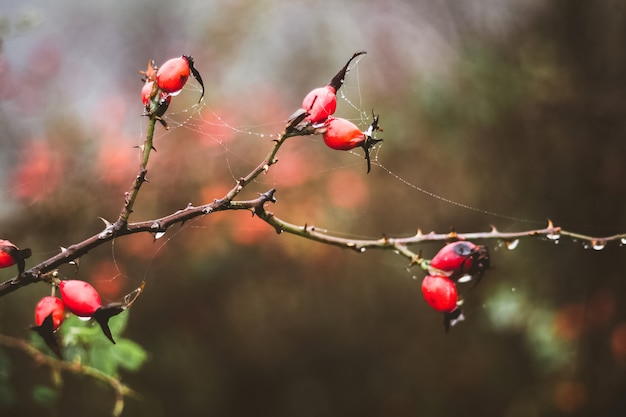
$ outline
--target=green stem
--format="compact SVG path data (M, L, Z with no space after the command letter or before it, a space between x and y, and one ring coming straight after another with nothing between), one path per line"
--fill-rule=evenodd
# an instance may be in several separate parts
M142 185L146 180L148 162L150 154L153 149L153 139L156 121L157 121L156 116L150 116L146 137L141 149L142 153L139 170L131 189L126 194L125 203L117 222L118 227L123 227L127 225L130 216L133 210L134 205L140 189Z

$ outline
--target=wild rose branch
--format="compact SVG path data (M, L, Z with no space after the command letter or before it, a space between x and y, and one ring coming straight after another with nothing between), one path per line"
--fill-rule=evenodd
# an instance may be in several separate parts
M332 116L336 108L336 94L343 83L351 62L366 52L357 52L351 57L343 68L333 77L328 85L314 89L305 96L301 108L291 116L284 130L275 141L268 154L255 169L240 178L226 194L210 203L198 206L189 205L185 208L158 219L136 222L129 221L141 188L146 179L150 154L154 150L153 137L157 122L168 128L163 118L174 93L180 90L191 74L202 84L204 95L204 84L190 57L185 56L168 61L159 68L151 60L146 71L142 71L144 84L142 91L142 99L149 121L145 140L140 149L141 157L137 174L129 190L125 195L123 207L117 220L113 223L105 221L105 230L82 241L64 248L61 252L28 269L25 268L25 259L31 255L28 249L20 250L9 241L1 241L0 267L18 264L18 275L0 284L0 297L32 283L53 281L53 273L61 266L75 261L97 247L118 238L138 233L163 234L172 226L219 211L234 210L248 210L275 229L278 233L286 232L306 239L362 252L368 249L390 250L408 259L411 265L418 265L427 271L430 265L412 248L425 242L442 241L499 240L505 245L512 245L517 239L534 237L556 240L562 237L582 242L591 247L600 248L615 242L619 244L626 244L626 233L602 237L595 237L564 230L550 222L545 228L513 232L501 232L493 228L487 232L463 233L423 233L419 231L414 235L406 237L383 236L377 239L354 239L339 237L310 225L296 225L283 220L266 209L267 203L276 203L275 190L270 190L251 200L235 200L247 185L278 162L277 155L283 143L293 136L320 135L329 148L337 150L348 150L360 147L364 150L368 173L370 167L369 150L381 140L374 137L380 129L377 115L373 114L372 123L364 133L350 121Z

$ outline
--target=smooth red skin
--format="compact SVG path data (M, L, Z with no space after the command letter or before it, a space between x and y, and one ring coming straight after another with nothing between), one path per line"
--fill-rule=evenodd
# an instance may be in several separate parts
M142 88L141 93L142 102L144 105L148 105L152 91L154 82L152 81L147 81Z
M469 255L460 255L455 252L455 248L460 245L466 245L471 250L477 247L476 245L470 242L464 241L458 241L447 244L432 258L430 265L432 267L445 272L451 272L464 273L472 268L472 259L467 257Z
M4 268L9 267L15 264L15 260L12 256L5 252L1 250L0 251L0 268ZM12 247L17 248L14 244L7 240L0 239L0 246L7 247Z
M178 58L174 58L167 61L158 69L156 76L156 81L159 88L166 93L173 94L181 90L190 76L190 69L188 61L185 57L180 57Z
M425 300L434 310L445 313L454 311L457 308L458 294L456 286L449 278L442 276L437 276L427 275L422 282L422 292Z
M327 120L335 112L337 103L336 98L336 92L334 88L328 85L326 86L317 88L308 93L305 97L302 104L302 108L309 113L305 120L307 120L314 124L321 123Z
M326 130L323 134L323 140L328 147L338 150L350 150L362 145L366 138L364 133L353 123L345 119L332 117L327 120L326 126Z
M159 103L150 103L153 86L154 82L148 81L143 85L141 92L142 102L145 106L147 111L151 112L155 110L160 104L164 102L168 105L171 101L171 96L167 93L161 91L160 94L161 99Z
M35 322L37 326L41 326L45 318L52 314L53 330L57 330L62 323L65 317L65 309L63 301L56 297L50 296L46 296L39 301L35 309Z
M94 287L84 281L78 280L68 280L66 281L61 281L59 285L60 293L66 308L74 314L80 317L90 317L94 314L96 310L102 306L100 297Z

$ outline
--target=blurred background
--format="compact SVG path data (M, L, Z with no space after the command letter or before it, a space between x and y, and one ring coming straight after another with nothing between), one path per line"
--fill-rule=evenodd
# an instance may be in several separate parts
M108 1L0 1L0 236L32 250L31 266L102 230L101 217L115 221L135 173L147 119L142 116L140 71L153 58L157 63L190 53L205 82L206 96L199 106L199 85L191 80L168 111L169 132L157 125L156 148L132 220L147 220L218 198L265 157L276 135L310 89L326 84L355 51L367 50L348 75L336 113L366 128L371 108L381 115L383 145L374 152L374 166L368 176L362 154L331 151L317 138L291 138L280 151L278 164L242 193L244 199L276 187L278 203L270 209L283 219L353 237L410 236L418 229L459 232L544 228L548 219L569 230L597 236L626 232L626 54L626 3L611 0L337 1ZM151 235L130 236L101 247L81 259L80 270L65 266L60 273L92 282L107 301L116 301L146 279L146 290L133 306L124 335L149 352L149 360L138 372L122 372L121 379L142 395L127 401L124 415L316 416L617 416L626 414L626 249L615 242L598 251L576 242L524 239L512 252L489 240L493 268L478 287L466 293L465 322L444 334L441 316L426 305L420 292L421 271L407 269L407 261L391 253L372 251L358 254L281 234L244 212L224 212L172 229L156 242ZM0 347L0 414L8 416L104 416L110 413L114 396L108 387L89 379L65 374L56 398L34 401L33 386L51 384L51 373L16 350ZM43 284L26 287L0 299L0 333L28 339L34 304L51 289ZM441 244L423 245L423 256L432 257ZM453 204L418 190L422 189L460 204ZM0 270L2 282L16 272Z

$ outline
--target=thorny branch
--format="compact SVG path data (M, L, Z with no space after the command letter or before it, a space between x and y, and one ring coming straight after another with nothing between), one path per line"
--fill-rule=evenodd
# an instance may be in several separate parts
M163 217L152 220L128 223L134 202L147 173L147 161L152 145L153 129L149 130L142 152L143 157L136 179L127 195L120 218L114 223L108 223L103 231L80 242L63 249L60 253L27 270L15 277L0 284L0 297L1 297L29 284L47 280L49 274L62 265L72 262L86 254L91 250L116 238L137 233L165 233L172 225L181 224L194 218L225 210L248 210L273 227L279 233L285 232L318 242L363 252L368 249L391 250L415 263L420 257L408 247L430 241L446 241L458 239L496 239L508 244L520 238L541 237L551 240L557 240L562 237L582 242L593 248L602 248L613 241L626 245L626 233L602 237L595 237L565 230L554 225L550 220L546 228L514 232L501 232L493 228L488 232L462 233L423 233L419 230L415 235L407 237L390 237L384 236L378 239L358 239L344 238L322 231L311 225L296 225L281 219L265 209L265 203L276 202L274 189L262 194L258 198L245 201L234 201L234 199L247 185L277 162L276 155L284 141L291 137L315 134L315 128L300 125L306 114L300 114L291 119L264 160L246 176L240 178L235 185L225 196L210 203L198 206L189 205L185 208Z

